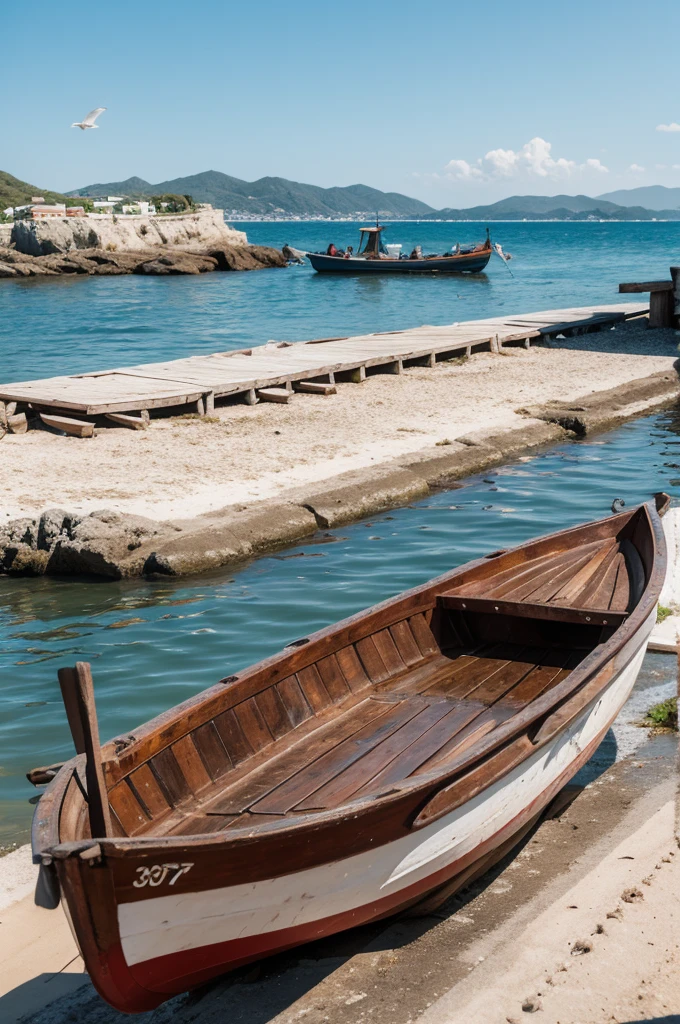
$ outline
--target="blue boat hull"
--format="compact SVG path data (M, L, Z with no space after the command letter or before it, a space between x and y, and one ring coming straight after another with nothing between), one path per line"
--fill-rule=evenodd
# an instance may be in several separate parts
M319 272L329 272L381 274L388 273L443 273L447 274L478 273L485 269L491 256L491 249L484 249L482 251L446 257L413 260L407 259L373 259L347 258L315 253L307 253L307 257L315 270Z

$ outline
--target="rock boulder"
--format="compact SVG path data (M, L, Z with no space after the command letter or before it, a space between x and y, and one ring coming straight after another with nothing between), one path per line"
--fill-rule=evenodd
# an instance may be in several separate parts
M47 571L53 574L81 574L103 576L116 579L139 572L130 556L145 542L159 532L159 526L151 520L140 516L127 515L111 510L103 510L94 512L78 521L66 532L62 530L50 554Z
M250 245L244 246L230 245L228 244L206 250L207 255L216 259L219 269L224 271L239 270L253 270L271 267L284 267L286 263L285 258L279 250L271 247Z
M164 254L146 262L142 262L135 267L134 273L149 275L195 275L216 270L219 262L213 257L190 253L177 253L173 252Z

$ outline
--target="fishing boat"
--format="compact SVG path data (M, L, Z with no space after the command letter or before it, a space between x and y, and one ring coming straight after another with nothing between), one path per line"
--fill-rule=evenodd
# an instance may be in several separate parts
M632 690L653 624L667 560L660 516L669 498L661 496L635 508L480 558L326 629L293 641L280 654L231 676L128 734L100 746L89 665L82 663L58 673L77 755L59 769L37 805L33 833L34 858L41 863L37 901L55 907L61 897L92 980L103 998L121 1011L145 1011L238 965L453 893L511 848L597 747Z
M466 247L456 246L451 252L437 255L422 255L416 248L409 257L400 253L401 246L386 246L380 237L385 227L377 224L372 227L360 227L360 243L356 254L348 252L336 255L309 252L305 253L314 269L319 272L369 273L478 273L485 269L494 250L488 233L485 241L479 245Z

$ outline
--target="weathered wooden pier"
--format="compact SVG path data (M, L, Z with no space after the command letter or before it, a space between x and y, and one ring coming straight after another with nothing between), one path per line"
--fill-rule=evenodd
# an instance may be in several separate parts
M194 411L204 416L213 412L216 401L239 396L250 405L260 400L286 402L294 390L329 394L337 380L359 382L376 372L400 374L405 366L427 365L483 350L498 352L505 345L525 345L558 335L596 331L648 312L648 305L628 303L562 309L456 323L445 326L426 326L400 331L290 343L271 343L245 350L230 351L80 374L0 385L0 401L15 416L25 410L40 415L46 425L88 437L93 431L92 417L107 416L119 425L141 428L147 424L150 410Z

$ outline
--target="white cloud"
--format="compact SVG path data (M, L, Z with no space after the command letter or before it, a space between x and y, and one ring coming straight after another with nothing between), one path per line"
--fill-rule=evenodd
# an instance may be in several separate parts
M680 132L680 124L676 122L672 122L668 124L660 124L656 126L656 130L662 132L668 132L672 133L676 132Z
M488 152L484 157L484 161L489 165L491 172L498 176L503 177L511 176L517 169L519 163L520 155L511 150L504 150L499 148Z
M483 177L483 173L479 167L471 165L465 160L460 159L456 160L452 160L446 165L446 170L451 177L461 180L468 180Z
M645 167L639 165L634 163L629 166L629 171L636 173L642 173L645 171Z
M552 144L539 137L535 137L528 142L518 151L498 148L490 151L472 163L462 159L453 159L446 165L445 176L457 180L467 180L488 181L518 176L524 174L541 178L562 179L584 171L602 174L608 173L608 169L598 158L590 158L581 164L563 157L554 158L552 154Z

